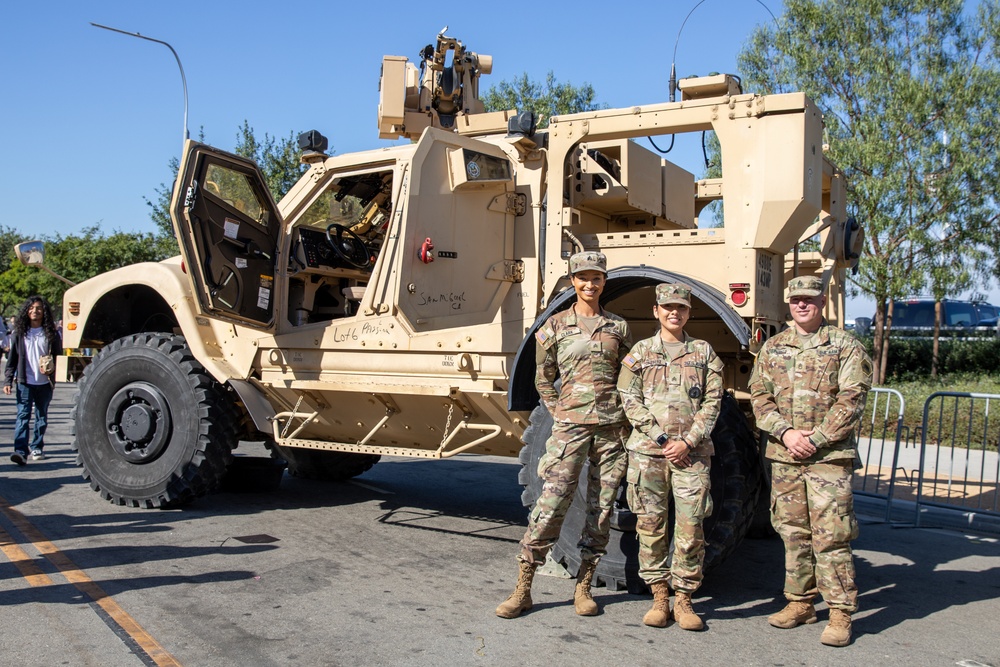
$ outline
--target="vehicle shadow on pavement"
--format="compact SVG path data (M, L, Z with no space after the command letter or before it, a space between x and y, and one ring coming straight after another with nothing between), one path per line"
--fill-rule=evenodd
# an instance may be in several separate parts
M297 478L285 473L277 490L240 492L216 491L181 507L167 510L121 507L107 502L82 478L73 453L62 445L47 446L48 459L31 463L25 468L8 467L0 472L0 495L14 506L23 506L35 499L58 492L74 494L77 508L93 513L76 515L51 515L31 518L40 525L60 524L75 536L93 537L105 534L169 531L172 523L221 516L251 515L268 511L334 507L376 502L386 511L379 522L432 530L447 530L432 525L435 517L451 523L451 532L507 541L471 524L488 524L490 528L514 526L521 532L526 522L527 510L521 505L517 474L518 466L472 459L441 462L385 459L361 477L341 482L327 482ZM453 529L456 518L471 521L469 530Z
M423 527L403 516L408 513L428 517L439 516L508 525L526 525L527 510L520 503L521 487L516 483L519 466L504 462L492 462L480 457L466 457L443 461L384 458L367 472L351 480L332 482L297 478L285 472L278 491L239 493L220 491L199 499L182 510L189 514L240 514L279 509L317 508L376 502L387 512L380 519L380 523L410 524L418 528Z
M380 501L380 506L385 512L379 519L379 523L390 525L517 544L527 523L527 510L520 501L521 488L517 481L519 466L506 463L493 463L466 457L443 462L406 460L390 462L380 471L384 476L376 483L393 494Z

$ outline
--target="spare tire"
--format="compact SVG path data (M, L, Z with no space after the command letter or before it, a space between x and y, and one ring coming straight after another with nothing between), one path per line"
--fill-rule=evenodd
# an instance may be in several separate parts
M712 434L715 449L711 469L713 512L705 521L706 549L705 572L721 563L736 549L752 523L762 485L761 465L756 438L736 400L730 393L724 393L720 415ZM636 594L646 589L638 574L638 542L635 530L636 519L628 507L623 481L612 517L611 537L606 554L599 563L595 579L613 590L628 590ZM537 473L537 466L552 428L552 417L541 403L532 411L529 427L525 430L520 458L522 466L518 481L524 486L522 501L526 507L532 507L540 494L542 483ZM584 465L573 502L566 516L560 536L549 556L572 572L578 571L581 559L577 544L586 519L585 489L589 463ZM669 529L673 530L673 521L669 521Z

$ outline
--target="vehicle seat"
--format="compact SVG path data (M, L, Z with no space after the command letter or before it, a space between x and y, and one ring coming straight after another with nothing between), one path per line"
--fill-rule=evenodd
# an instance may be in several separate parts
M345 287L341 289L342 294L345 298L346 302L344 307L345 315L350 316L357 312L360 303L367 287L363 285Z
M342 289L342 293L345 298L350 301L359 302L363 297L367 286L350 286Z

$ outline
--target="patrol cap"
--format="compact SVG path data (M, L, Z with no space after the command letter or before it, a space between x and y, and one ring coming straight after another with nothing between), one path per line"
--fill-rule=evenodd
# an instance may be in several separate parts
M799 296L815 297L823 294L823 287L821 278L814 276L799 276L790 280L788 284L787 299L789 301L792 297Z
M685 284L675 283L662 283L656 286L656 301L658 305L679 304L691 307L690 298L691 292L691 288Z
M572 255L569 260L570 275L587 270L595 270L607 275L607 259L604 253L593 251L587 251Z

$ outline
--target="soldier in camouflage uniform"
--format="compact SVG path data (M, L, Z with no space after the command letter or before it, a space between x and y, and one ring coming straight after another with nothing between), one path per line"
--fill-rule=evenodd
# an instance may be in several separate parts
M794 326L769 339L759 353L750 382L751 401L758 426L769 434L766 454L772 465L771 518L785 545L785 596L790 603L780 612L769 617L770 624L783 629L817 621L812 599L819 591L830 608L830 620L820 639L825 645L846 646L851 639L851 614L857 610L857 589L850 541L857 537L858 527L853 508L852 481L856 446L854 431L862 416L864 399L871 385L871 362L861 343L853 335L828 325L821 314L826 303L821 279L805 275L789 281L788 299Z
M632 344L628 325L622 318L604 310L598 301L606 280L606 256L598 251L573 254L569 263L577 300L569 309L552 316L536 333L536 384L541 400L553 417L553 429L537 469L544 485L531 514L518 557L520 574L515 592L495 610L499 617L514 618L532 607L530 588L535 571L558 538L585 463L590 462L587 492L588 515L579 543L581 562L574 599L576 614L591 616L599 612L589 589L599 558L605 554L609 538L611 512L627 463L623 445L629 429L616 388L621 361ZM561 377L561 387L556 391L554 380Z
M637 517L640 575L654 593L654 605L642 621L652 627L665 627L670 619L669 594L671 584L677 595L674 616L684 630L701 630L705 626L691 605L691 595L701 585L705 548L703 520L711 514L710 459L715 450L710 435L719 414L723 388L722 363L708 342L688 336L683 330L690 316L690 287L682 284L659 284L656 289L656 301L652 310L661 327L655 335L636 344L624 359L618 385L627 416L634 427L627 444L629 463L627 475L629 505ZM667 523L672 496L675 507L673 559L669 553L670 539Z

